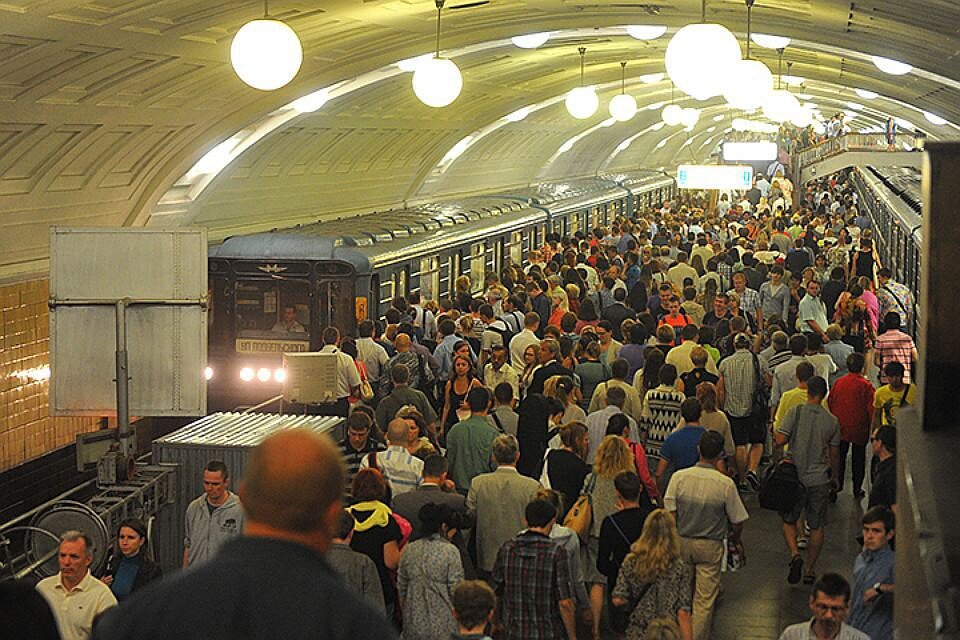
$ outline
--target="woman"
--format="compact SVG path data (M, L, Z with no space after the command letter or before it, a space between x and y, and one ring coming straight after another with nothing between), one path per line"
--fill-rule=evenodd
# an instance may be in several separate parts
M403 640L446 640L460 630L452 614L453 606L452 599L455 588L464 578L464 570L459 550L451 540L460 526L460 515L448 506L428 502L419 511L422 536L406 547L399 564L398 579L398 589L403 619Z
M469 275L460 275L455 280L455 297L456 307L463 313L470 313L470 304L472 300L471 289L471 280Z
M443 398L444 402L441 418L441 434L445 434L450 427L459 422L458 411L463 405L468 392L472 389L483 385L474 375L472 366L468 357L459 354L454 356L450 376L445 385Z
M644 354L646 350L646 343L649 337L645 325L641 323L633 323L626 334L628 337L628 343L621 347L618 357L627 360L629 366L627 380L631 380L637 371L643 368L644 364Z
M874 335L866 303L862 300L863 290L859 284L854 283L849 290L841 294L837 301L834 321L842 327L844 333L843 342L853 347L855 351L865 354L872 348Z
M108 585L119 602L126 599L130 594L162 576L162 569L151 559L147 547L147 530L142 521L132 517L121 522L118 528L116 546L107 569L107 574L101 580Z
M549 319L547 323L550 326L560 327L561 318L567 313L571 311L570 310L566 295L561 293L558 289L551 296L552 311Z
M593 299L588 297L581 301L579 312L577 313L578 320L575 326L575 332L580 334L584 326L590 325L595 327L600 320Z
M831 269L828 265L827 258L824 253L819 253L815 258L813 267L816 279L821 285L829 280L830 272Z
M404 420L408 426L408 451L417 458L424 459L432 455L438 454L440 447L436 437L435 427L428 425L423 415L412 405L404 405L397 411L396 417Z
M852 263L852 267L853 275L859 277L863 276L869 278L872 282L874 278L874 259L873 244L871 238L861 238L858 250L853 254Z
M664 509L656 509L647 517L640 538L631 545L631 552L624 561L612 597L613 604L618 607L629 607L629 625L626 632L627 640L639 640L645 638L648 626L656 618L667 617L677 621L683 640L692 640L692 624L693 568L680 558L679 539L674 516Z
M742 316L745 320L751 334L756 334L757 330L756 322L752 314L743 310L741 307L741 300L740 295L735 292L728 293L728 308L732 318L733 317Z
M559 401L564 409L560 424L566 424L572 422L582 422L586 420L586 412L576 403L576 387L573 379L564 375L557 375L547 379L544 384L544 395L548 398L553 398Z
M581 421L563 424L560 433L562 448L548 450L540 481L543 486L558 491L563 498L557 521L562 522L579 495L585 479L591 468L585 461L589 448L589 438L586 427Z
M611 377L611 372L609 366L599 361L601 353L599 343L595 340L587 340L582 337L581 344L586 340L586 344L581 353L581 358L573 372L580 378L582 394L581 407L586 410L597 386Z
M640 398L644 397L647 391L656 387L659 383L659 374L660 368L665 364L665 357L661 349L651 346L645 350L644 355L645 363L643 368L635 372L633 379L633 386L637 391Z
M616 512L618 499L614 485L614 478L622 471L635 471L634 458L624 438L612 435L604 438L598 449L594 460L593 471L585 478L582 493L591 495L593 516L587 544L581 547L584 581L589 585L590 605L593 618L593 639L600 639L599 631L604 598L605 577L597 568L600 528L604 519Z
M523 355L524 368L519 377L518 383L521 401L526 395L526 390L529 386L532 380L533 375L540 366L538 361L537 352L537 346L531 345L525 348Z
M874 290L874 285L872 279L862 276L858 279L858 283L863 290L861 297L866 306L870 319L874 336L879 332L880 316L879 300Z
M695 393L696 397L701 403L702 410L699 424L705 428L721 433L724 437L724 451L727 459L731 461L735 460L736 450L729 420L724 412L720 411L718 405L718 395L716 385L710 382L701 382L696 387ZM734 470L733 465L728 465L728 469L732 472Z
M569 309L574 315L578 312L580 303L581 289L578 285L570 283L565 285L564 289L566 293L566 298ZM567 271L575 273L575 271L571 269Z
M363 395L365 387L369 389L368 374L364 362L358 358L358 350L355 341L351 338L345 338L341 341L340 350L351 357L357 370L361 383L360 389L356 395L352 394L348 397L348 402L352 405L364 400ZM372 400L371 397L365 400Z
M352 485L352 493L355 503L346 509L353 515L356 522L350 544L351 549L370 557L377 569L383 591L387 617L391 617L396 604L397 594L396 588L390 572L398 568L401 556L401 546L404 536L390 509L386 504L388 489L387 483L379 469L366 468L360 470L354 478Z

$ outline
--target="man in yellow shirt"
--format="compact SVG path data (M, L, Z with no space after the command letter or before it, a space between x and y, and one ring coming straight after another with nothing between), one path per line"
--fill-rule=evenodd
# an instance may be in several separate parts
M916 400L916 385L905 384L903 379L905 370L903 364L899 362L890 362L885 365L883 372L889 383L877 389L874 396L874 413L872 431L883 425L889 425L896 426L896 415L899 408L905 405L914 405Z
M774 432L782 426L784 420L792 409L807 402L807 381L815 375L815 367L810 363L805 361L797 364L795 373L798 383L796 387L782 394L775 415L772 430ZM826 398L822 402L823 407L828 409Z

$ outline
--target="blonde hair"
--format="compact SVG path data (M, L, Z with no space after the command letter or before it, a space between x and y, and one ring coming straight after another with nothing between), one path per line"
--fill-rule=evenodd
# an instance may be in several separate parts
M470 276L466 275L460 275L455 280L455 288L458 293L469 293L471 286L471 280Z
M680 558L679 537L674 516L667 509L659 508L650 513L645 521L641 535L630 547L630 552L624 562L622 570L631 572L643 583L653 583L675 562Z
M544 388L543 393L546 397L555 399L561 402L565 408L573 403L572 394L575 382L569 376L555 375L547 379L544 383Z
M612 435L604 437L600 444L595 457L593 471L597 476L611 479L623 471L633 471L635 468L633 456L625 440L617 436Z

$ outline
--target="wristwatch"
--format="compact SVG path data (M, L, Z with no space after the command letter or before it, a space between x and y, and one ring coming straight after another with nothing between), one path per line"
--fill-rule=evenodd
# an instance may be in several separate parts
M881 587L881 582L878 582L874 584L872 588L879 594L882 594Z

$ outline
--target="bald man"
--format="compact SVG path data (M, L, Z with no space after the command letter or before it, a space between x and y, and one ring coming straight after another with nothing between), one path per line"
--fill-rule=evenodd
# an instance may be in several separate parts
M382 396L390 393L394 387L391 375L392 370L398 363L406 366L408 370L407 385L412 389L424 390L429 388L436 382L427 356L415 350L410 336L404 333L398 333L394 343L396 354L390 358L384 367L381 378Z
M370 453L361 461L361 469L372 467L380 470L389 483L394 497L413 490L417 488L421 481L423 466L423 461L410 454L407 448L410 442L410 428L406 421L401 418L395 418L389 422L387 429L387 437L388 447L386 451Z
M247 517L242 535L224 544L216 556L205 564L137 592L119 608L107 615L94 631L94 640L193 638L224 640L282 637L286 640L301 639L397 638L397 634L383 616L346 589L323 558L337 530L345 472L338 449L326 436L304 429L290 429L272 435L252 451L239 492Z

